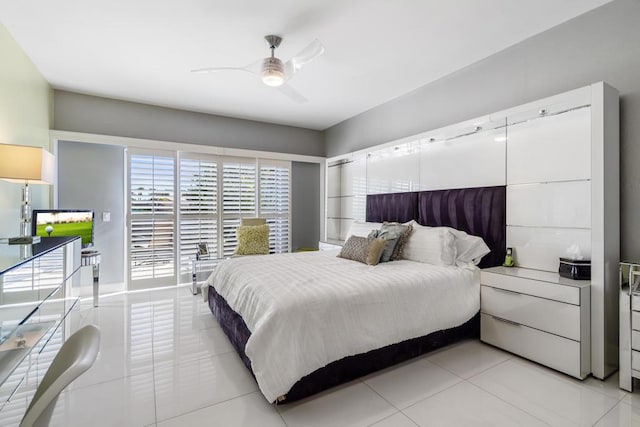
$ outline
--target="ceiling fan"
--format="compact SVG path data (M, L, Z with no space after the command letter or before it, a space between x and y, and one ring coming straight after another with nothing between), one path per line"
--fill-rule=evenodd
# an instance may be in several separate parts
M210 67L190 70L195 73L210 73L224 71L244 71L261 76L263 83L269 86L278 88L278 90L296 102L301 103L307 102L307 99L290 86L286 84L301 68L323 53L325 49L319 40L315 39L307 46L286 62L283 61L275 56L275 49L278 48L282 41L282 37L275 35L268 35L264 37L271 51L271 56L257 61L242 67Z

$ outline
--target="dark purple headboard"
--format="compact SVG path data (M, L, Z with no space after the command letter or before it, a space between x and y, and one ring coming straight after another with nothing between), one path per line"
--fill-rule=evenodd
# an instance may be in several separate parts
M368 222L381 222L385 221L394 222L407 222L413 219L418 219L418 192L405 192L403 193L377 194L367 196L366 207L366 217Z
M452 227L482 238L492 251L483 258L479 266L484 268L503 264L506 251L506 186L495 187L485 187L405 193L367 195L367 221L375 222L390 221L406 222L412 219L423 225Z

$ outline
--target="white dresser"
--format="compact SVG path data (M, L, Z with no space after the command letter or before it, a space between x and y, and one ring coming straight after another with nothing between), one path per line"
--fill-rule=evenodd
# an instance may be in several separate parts
M591 371L590 334L590 281L578 281L562 278L557 273L523 268L494 267L481 271L481 340L485 342L580 379L585 378Z
M640 379L640 263L634 262L620 262L620 297L619 346L620 350L619 357L620 361L619 368L619 380L620 388L633 392L634 388L634 379Z

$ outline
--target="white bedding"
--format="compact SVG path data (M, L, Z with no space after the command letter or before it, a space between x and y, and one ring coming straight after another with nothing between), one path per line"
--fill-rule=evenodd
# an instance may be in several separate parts
M480 304L479 271L448 266L436 266L405 260L382 263L374 267L336 257L337 250L301 253L232 258L219 264L202 289L206 299L208 292L207 286L211 285L244 320L251 333L245 349L260 389L270 403L285 394L302 377L336 360L463 324L478 312Z

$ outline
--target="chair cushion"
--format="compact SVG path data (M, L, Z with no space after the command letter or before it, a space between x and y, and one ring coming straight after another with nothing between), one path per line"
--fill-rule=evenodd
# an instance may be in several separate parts
M265 223L264 225L250 226L239 226L236 231L237 240L238 242L235 251L235 255L246 255L269 254L269 226Z

